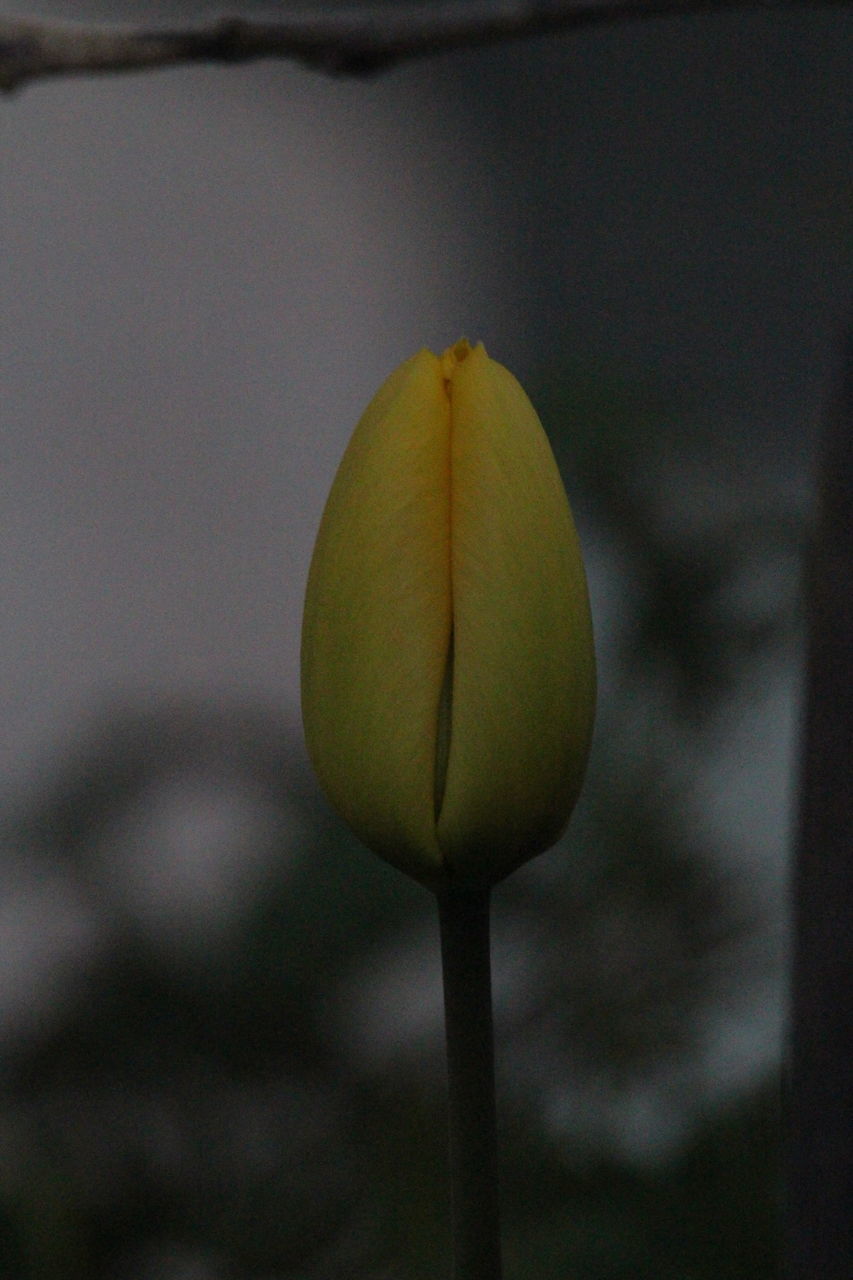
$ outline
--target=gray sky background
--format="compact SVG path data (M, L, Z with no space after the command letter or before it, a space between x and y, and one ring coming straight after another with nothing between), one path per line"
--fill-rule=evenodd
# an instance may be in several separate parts
M851 172L848 14L816 11L655 22L421 63L368 83L333 82L282 64L36 85L2 104L0 119L0 369L0 476L3 518L2 717L1 762L5 788L19 783L82 712L111 693L149 689L245 689L293 703L301 595L312 537L335 463L360 410L386 373L417 347L479 337L520 376L566 350L676 387L708 422L718 417L727 448L741 434L805 468L850 293ZM103 16L117 6L93 5L73 10ZM67 17L68 4L35 6ZM202 16L214 5L182 6Z
M19 779L53 735L105 694L122 690L247 688L280 701L294 700L301 598L310 547L331 474L359 412L387 372L423 343L444 346L465 330L488 337L511 322L514 290L494 271L493 248L473 207L457 217L461 168L476 158L475 140L449 165L428 80L369 86L331 83L285 67L265 67L234 75L199 71L133 79L48 85L4 104L0 238L5 247L2 266L4 596L3 769L7 784ZM494 224L500 195L482 189L476 201ZM399 93L404 92L408 120L399 118Z

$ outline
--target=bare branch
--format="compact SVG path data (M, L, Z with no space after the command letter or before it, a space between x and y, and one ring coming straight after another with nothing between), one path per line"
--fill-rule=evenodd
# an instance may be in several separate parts
M491 0L478 5L426 4L381 9L291 13L280 21L264 22L225 17L212 25L173 30L97 27L0 17L0 90L11 91L32 80L50 76L141 70L198 62L233 63L269 58L291 59L328 74L355 75L378 72L404 60L513 39L658 16L746 8L779 11L808 5L809 0ZM851 0L810 0L813 6L848 5Z

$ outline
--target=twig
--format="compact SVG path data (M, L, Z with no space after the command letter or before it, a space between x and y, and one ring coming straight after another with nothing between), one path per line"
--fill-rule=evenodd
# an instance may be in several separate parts
M177 30L163 30L63 24L0 16L0 90L11 91L33 80L50 76L146 70L196 62L235 63L268 58L290 59L330 74L355 75L379 72L404 60L527 37L645 18L711 11L757 8L774 12L811 5L817 7L848 5L851 0L490 0L474 5L442 4L399 5L382 9L293 12L275 23L225 17L210 25Z

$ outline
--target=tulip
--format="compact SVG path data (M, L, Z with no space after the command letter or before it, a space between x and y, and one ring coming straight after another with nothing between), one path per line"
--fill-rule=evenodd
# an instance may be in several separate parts
M590 744L595 700L594 655L586 579L569 505L547 437L526 394L509 371L463 339L439 357L423 349L388 377L362 416L339 466L321 522L307 585L302 644L302 704L307 746L323 789L350 827L375 852L430 887L487 887L554 843L564 829L579 792Z

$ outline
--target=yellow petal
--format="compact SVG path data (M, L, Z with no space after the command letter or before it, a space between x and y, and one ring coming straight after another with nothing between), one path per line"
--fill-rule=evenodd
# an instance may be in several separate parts
M564 828L581 785L592 728L595 694L594 656L587 588L577 537L558 469L540 421L518 381L479 346L467 353L457 347L444 356L451 404L451 515L453 626L453 666L449 752L443 801L438 822L438 842L454 878L491 883L554 842Z
M322 520L307 585L302 648L302 708L309 754L325 791L357 835L378 854L422 880L441 870L441 857L435 834L435 771L438 704L448 655L451 623L449 519L449 404L440 363L432 353L423 350L391 375L362 416L339 467Z

